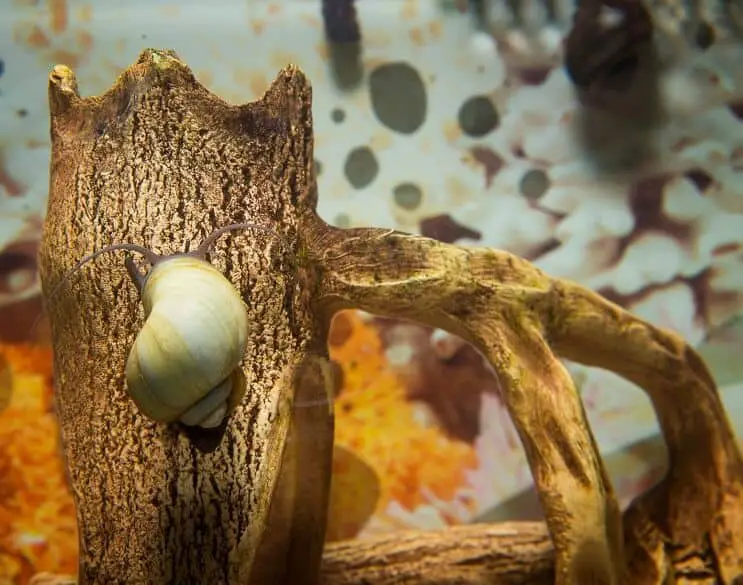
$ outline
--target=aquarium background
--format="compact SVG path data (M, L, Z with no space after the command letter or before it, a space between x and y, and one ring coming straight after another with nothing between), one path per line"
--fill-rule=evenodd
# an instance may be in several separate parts
M703 51L694 49L664 81L659 99L664 113L660 122L633 124L637 102L622 116L588 118L561 64L560 47L572 9L568 2L547 22L538 2L523 2L528 17L519 26L506 22L501 1L365 0L356 1L361 41L338 47L326 41L320 0L129 1L0 0L0 585L25 583L37 571L75 573L77 549L73 504L67 489L52 402L52 368L47 325L42 317L35 258L48 194L49 139L46 82L51 67L61 63L74 68L84 96L104 92L145 47L174 48L205 86L228 101L240 104L260 97L281 67L300 64L313 84L320 216L336 225L396 228L459 244L492 246L518 253L551 274L576 280L651 322L683 334L709 360L738 433L743 429L743 328L736 319L743 308L743 77L741 46L726 41ZM520 442L499 397L499 383L479 354L445 332L347 311L337 316L329 339L331 356L338 365L337 440L328 538L334 540L407 528L437 528L474 521L540 518L541 513ZM649 401L640 390L610 373L569 364L623 505L662 475L665 453Z

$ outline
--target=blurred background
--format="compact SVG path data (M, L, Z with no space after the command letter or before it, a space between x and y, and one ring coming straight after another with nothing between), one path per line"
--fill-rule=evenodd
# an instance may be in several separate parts
M25 583L35 571L76 572L75 512L66 485L53 410L51 352L41 306L35 258L48 194L49 130L46 77L56 63L75 70L83 96L102 93L145 47L174 48L206 87L233 104L258 99L281 67L294 62L303 68L313 85L320 216L339 227L374 226L400 229L459 244L497 247L522 255L552 275L574 279L654 324L677 331L699 350L710 364L738 434L743 428L743 169L743 46L736 33L737 4L709 1L695 22L685 4L671 0L629 13L586 0L611 27L573 24L574 4L547 0L221 0L214 2L145 0L0 0L0 585ZM330 339L331 356L338 366L337 432L329 540L410 528L435 528L471 522L542 517L520 441L500 400L498 381L477 351L444 332L352 311L337 316ZM584 400L593 429L623 505L662 476L666 455L649 401L639 389L607 372L567 364ZM628 27L631 44L610 50L613 26Z

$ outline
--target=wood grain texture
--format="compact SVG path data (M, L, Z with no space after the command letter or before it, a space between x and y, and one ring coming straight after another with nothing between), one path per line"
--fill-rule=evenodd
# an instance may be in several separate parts
M319 513L293 523L294 509L326 509L328 472L331 460L332 414L326 405L294 411L290 408L299 383L303 393L325 398L325 389L305 373L307 360L326 357L323 333L308 305L311 273L295 263L300 217L315 208L312 156L311 90L302 73L291 66L282 72L261 100L245 106L230 106L207 91L172 52L148 50L102 97L80 98L74 74L66 67L56 66L50 77L52 155L50 195L40 254L40 269L52 329L57 381L56 404L80 531L80 583L262 583L261 572L272 570L270 582L291 578L292 570L307 563L293 557L320 559L325 517ZM156 424L140 415L124 391L124 362L144 316L138 297L125 272L121 252L102 257L78 270L51 299L48 294L78 258L112 243L132 242L164 254L193 249L216 228L245 220L273 227L287 241L285 246L261 232L234 233L219 239L209 258L242 292L252 325L243 370L250 384L246 398L230 420L217 452L202 454L177 427ZM298 461L285 450L290 431L296 442L316 447ZM293 479L280 484L290 495L275 494L284 458ZM291 485L306 472L314 474L311 489ZM288 496L287 511L270 510L272 500ZM314 583L317 571L310 566L298 583ZM287 538L273 538L283 522ZM292 539L302 542L302 550L292 549ZM300 421L305 416L314 422L309 428ZM260 547L261 563L252 562ZM265 530L270 513L272 529ZM260 545L270 537L273 546Z
M328 544L323 561L322 585L350 585L355 584L386 585L551 585L554 581L554 554L549 536L543 523L504 523L497 525L478 525L454 527L445 531L406 531L373 538Z
M311 91L302 73L294 66L283 70L262 99L244 106L230 106L203 88L173 52L147 50L104 96L81 99L71 70L57 66L50 77L52 145L51 188L40 261L45 300L51 320L57 378L56 402L81 534L80 584L341 585L360 584L634 585L739 584L743 577L743 463L711 376L699 356L675 333L656 328L575 283L549 277L530 263L504 251L461 247L391 230L331 228L316 215L317 195L312 167ZM350 307L442 328L475 345L489 360L500 380L505 403L519 432L545 513L547 531L534 525L472 526L441 533L409 533L329 545L322 557L330 478L333 426L325 342L332 315ZM269 225L282 236L285 246L261 233L234 234L221 239L210 259L241 290L254 325L243 369L250 388L209 455L175 427L155 424L140 416L124 391L123 363L143 317L137 298L116 255L84 267L53 297L49 291L80 256L114 242L134 242L165 254L195 246L215 228L244 220ZM659 484L637 499L622 517L579 396L559 357L611 370L644 388L653 402L669 452L669 472ZM316 406L294 409L294 401Z

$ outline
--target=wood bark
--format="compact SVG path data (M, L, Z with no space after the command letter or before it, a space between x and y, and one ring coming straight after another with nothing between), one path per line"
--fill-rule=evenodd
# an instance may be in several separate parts
M335 229L318 218L312 151L311 89L297 67L284 69L262 99L243 106L230 106L204 89L173 52L147 50L104 96L82 99L71 70L57 66L50 77L52 136L51 192L40 257L43 288L51 321L57 379L57 406L81 535L80 583L200 583L239 585L379 583L554 583L558 585L662 585L693 582L731 584L743 574L743 463L713 381L700 358L678 335L652 326L572 282L550 278L527 262L503 251L460 247L386 229ZM350 307L443 328L474 344L489 359L501 381L505 401L523 443L545 513L553 555L546 547L547 537L528 528L475 527L328 546L320 572L332 448L332 411L328 403L325 339L332 315ZM53 295L49 293L78 258L108 244L130 241L167 254L195 246L215 228L244 220L268 225L281 235L285 245L257 232L222 238L210 259L242 293L254 324L243 369L250 386L241 405L212 441L214 452L204 454L197 441L174 426L155 424L141 416L124 392L123 365L143 314L120 261L94 262L76 273ZM669 472L661 483L637 500L622 518L577 391L557 355L611 370L645 388L654 404L670 454Z
M554 553L549 536L543 523L504 523L497 525L477 525L453 527L445 531L408 531L378 537L330 544L325 551L322 573L323 585L473 585L551 585L554 581Z
M259 103L233 107L211 95L169 51L146 51L106 95L80 99L73 73L61 65L50 74L52 156L50 195L40 254L40 269L46 293L80 257L111 243L135 242L162 254L192 249L217 227L246 220L279 227L287 247L260 233L233 234L218 241L211 259L240 290L249 308L252 327L244 368L251 390L230 421L218 451L202 454L178 428L155 424L140 415L124 392L123 365L143 318L142 306L125 272L121 256L102 257L71 276L46 303L52 327L57 388L56 403L80 531L80 583L312 583L320 558L328 493L333 426L324 384L316 367L326 357L325 328L311 311L308 294L314 275L293 262L302 218L315 208L309 85L297 69L286 69ZM325 403L312 408L292 409L294 398Z
M321 581L323 585L552 585L554 577L554 552L544 524L523 522L494 525L475 525L454 527L445 531L401 531L374 538L336 542L328 545L324 555ZM75 585L75 577L44 574L36 577L32 585Z

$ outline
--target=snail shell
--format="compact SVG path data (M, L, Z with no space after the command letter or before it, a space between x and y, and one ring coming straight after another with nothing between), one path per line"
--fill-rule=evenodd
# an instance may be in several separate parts
M147 276L141 291L145 315L145 322L130 351L125 370L128 392L141 412L150 418L160 422L172 422L179 419L185 424L212 427L218 426L228 411L236 405L245 390L245 380L239 367L246 350L248 331L247 309L239 293L228 279L209 263L194 256L181 255L167 258L155 265Z

